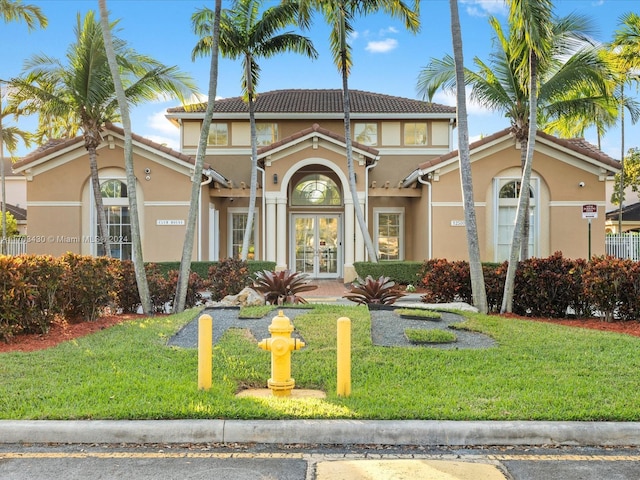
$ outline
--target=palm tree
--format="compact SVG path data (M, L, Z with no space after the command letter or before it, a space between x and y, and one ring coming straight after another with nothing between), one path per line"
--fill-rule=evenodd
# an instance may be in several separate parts
M344 123L347 162L349 178L349 186L356 217L368 252L370 261L377 262L377 255L359 201L357 194L353 159L350 114L350 99L348 83L348 79L352 63L351 48L346 39L354 32L352 23L356 16L369 14L381 11L403 20L406 28L412 32L417 32L420 26L419 15L419 0L413 0L413 9L406 5L404 1L398 0L282 0L286 3L292 2L299 3L301 7L301 22L307 22L314 10L318 10L324 17L325 21L331 26L330 43L334 61L342 76Z
M76 40L67 48L66 63L48 56L36 55L26 62L25 69L21 77L9 81L16 91L10 102L16 112L23 114L38 114L48 118L72 119L81 128L88 153L95 204L99 218L98 225L102 247L106 256L111 253L99 181L96 150L102 141L101 134L105 123L118 121L120 117L115 90L106 55L102 30L93 12L89 11L83 19L78 15L75 30ZM132 105L155 99L160 95L169 95L183 100L196 91L193 81L175 67L168 67L149 57L136 52L123 41L114 37L114 47L127 99Z
M2 231L2 244L0 250L0 254L6 254L6 239L7 235L6 212L6 184L3 147L5 142L9 151L15 151L17 144L15 143L19 137L25 140L25 145L28 135L14 127L10 129L3 129L2 122L4 115L2 108L2 88L0 83L0 178L2 193L1 201ZM37 25L41 28L46 28L48 21L38 6L27 4L22 4L21 0L0 0L0 13L5 23L16 21L25 21L29 30L33 30Z
M457 107L458 143L462 190L464 201L465 225L466 229L473 303L480 312L485 314L488 310L486 291L480 253L474 202L473 186L469 146L469 138L466 103L466 96L464 76L464 65L463 46L457 0L449 0L450 6L452 40L455 63L455 68Z
M539 65L544 65L549 59L551 50L552 30L550 21L552 9L552 4L550 0L510 0L510 22L516 35L512 37L516 43L522 62L519 66L519 70L528 72L529 98L529 124L526 155L516 213L516 218L511 245L511 249L505 282L501 313L511 313L512 309L515 280L515 276L518 264L523 227L525 219L528 214L528 204L530 188L530 182L537 129L538 73ZM528 56L528 64L524 61Z
M218 74L221 7L222 0L216 0L213 14L209 25L199 24L202 29L208 28L210 45L210 71L208 91L208 98L199 139L194 170L189 213L188 217L176 291L173 304L173 313L183 312L186 300L197 217L200 206L199 201L201 185L199 180L202 176L210 126L213 116L217 88Z
M106 0L99 0L100 22L103 35L106 56L113 81L117 100L121 115L124 132L124 157L130 214L132 254L135 276L143 312L149 316L152 312L152 306L149 288L143 257L140 230L140 225L137 204L137 198L136 179L134 171L132 131L128 104L123 84L121 79L114 46L106 3Z
M255 213L255 204L257 193L257 137L255 117L255 107L256 89L260 73L260 68L257 62L258 57L268 58L281 53L291 52L300 53L314 59L318 55L309 38L289 32L277 34L280 30L291 25L295 25L298 17L298 5L293 3L282 3L269 8L259 15L263 0L236 0L232 9L224 9L221 18L220 51L223 56L232 59L242 59L242 90L248 104L251 136L251 171L249 208L241 252L241 259L246 261ZM199 26L211 24L212 12L206 8L196 12L194 16L195 31L201 38L193 50L192 58L210 54L209 31Z
M536 122L539 128L555 134L568 124L577 124L579 120L585 129L589 124L585 119L595 120L598 109L614 108L615 100L611 95L608 86L609 71L602 55L602 49L589 41L590 23L585 17L570 15L564 18L552 19L550 25L549 55L553 61L545 61L541 66L538 78L539 90L536 97ZM511 26L509 35L505 34L500 24L494 17L489 20L494 30L497 47L488 64L478 58L473 59L478 71L465 70L466 83L472 87L471 97L489 109L503 112L510 120L512 133L521 146L521 164L524 173L528 156L531 120L529 66L522 61L528 58L528 53L524 51L518 41L519 30ZM453 90L455 77L454 60L449 56L441 60L433 59L421 72L418 78L418 90L430 100L438 89ZM528 257L528 215L525 215L521 237L521 258ZM526 204L524 212L528 211L528 195L524 194ZM520 191L529 192L521 181Z
M611 52L616 66L616 70L619 74L618 85L619 85L621 100L620 115L621 123L621 162L624 162L625 152L624 106L625 108L624 85L631 82L640 83L640 15L633 13L627 13L620 18L620 27L614 34L614 39L611 46ZM618 226L618 232L622 233L622 220L624 193L625 173L623 163L620 173L617 197L619 201ZM635 123L636 118L632 115L632 123Z

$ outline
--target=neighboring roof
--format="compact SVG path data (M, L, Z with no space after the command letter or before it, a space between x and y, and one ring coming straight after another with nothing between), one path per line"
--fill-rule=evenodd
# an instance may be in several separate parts
M640 203L635 203L627 206L623 206L622 213L622 220L626 222L633 221L631 222L636 222L640 221ZM617 221L620 213L619 208L615 209L606 213L606 220Z
M328 113L343 114L343 94L341 89L316 89L304 90L291 89L270 91L258 94L255 103L255 113L286 113L290 114L313 113L317 114ZM455 115L456 108L430 102L356 90L350 90L350 113L391 114L411 114L409 113ZM214 111L218 113L248 113L248 106L241 96L216 100ZM206 110L207 102L197 104L166 109L168 113L201 113Z
M27 210L8 203L6 205L6 211L10 212L13 217L18 221L26 221L27 217ZM2 206L2 202L0 202L0 210Z
M268 153L278 150L287 145L297 143L308 137L312 137L318 134L323 136L330 140L334 140L338 143L342 144L346 144L346 140L345 137L323 127L316 123L315 123L310 127L299 131L287 137L267 146L262 147L258 149L258 155L263 156ZM373 157L376 157L380 154L378 150L369 146L353 141L351 146L355 149L369 154Z
M582 138L566 139L561 139L538 130L537 135L539 139L567 149L577 154L585 156L598 163L605 165L611 169L616 170L620 169L620 162L609 156ZM415 182L418 176L422 175L426 171L434 168L458 157L459 151L455 150L444 155L429 160L418 165L417 169L404 180L405 185ZM509 127L470 144L469 148L471 152L497 141L503 138L512 136Z
M81 136L68 139L55 139L51 140L17 162L13 164L14 170L19 172L24 170L29 166L57 152L63 151L78 144L83 144L85 139ZM136 134L132 134L133 141L146 146L152 149L163 153L180 161L195 165L195 160L192 156L186 155L161 144L152 141L146 138ZM124 130L112 124L106 124L102 135L112 132L124 138ZM209 171L217 182L226 185L228 181L225 177L211 169L210 165L205 164L204 169Z

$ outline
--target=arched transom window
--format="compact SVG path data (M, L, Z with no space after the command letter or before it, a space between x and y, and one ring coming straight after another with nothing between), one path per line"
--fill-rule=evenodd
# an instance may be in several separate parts
M329 177L322 174L315 173L304 176L293 188L291 199L292 206L338 206L342 205L342 201L340 189L336 183Z

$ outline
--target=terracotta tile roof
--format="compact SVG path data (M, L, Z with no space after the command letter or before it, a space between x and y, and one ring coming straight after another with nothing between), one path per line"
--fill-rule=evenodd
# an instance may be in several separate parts
M315 132L336 140L341 143L345 143L346 141L345 137L325 128L316 123L310 127L299 131L293 134L270 145L259 148L257 153L260 155L266 153L284 145L294 142L297 140ZM360 150L365 151L375 156L379 154L378 150L369 146L353 141L352 146Z
M54 139L36 149L35 151L24 157L18 162L13 164L13 168L23 167L32 163L40 159L79 143L85 142L81 135L70 139ZM132 134L133 140L140 143L148 146L153 149L160 151L187 163L195 164L195 158L172 149L166 146L152 141L136 134ZM124 130L112 124L106 124L104 133L111 131L117 134L124 136ZM208 164L204 168L211 168Z
M339 114L343 112L343 99L342 90L336 89L316 89L304 90L291 89L270 91L258 94L255 104L256 113L334 113ZM390 114L406 114L410 113L433 114L455 114L455 107L417 100L356 90L350 90L350 104L352 113ZM241 97L232 97L215 101L215 113L248 113L248 107ZM206 110L207 102L185 107L181 106L167 109L167 113L180 113L191 112L200 113Z
M611 167L618 169L620 168L620 162L609 156L582 138L568 139L561 139L538 130L537 136L569 149L575 152L586 156ZM507 128L474 142L469 145L471 151L510 134L510 129ZM439 157L431 159L417 166L419 170L425 170L439 164L458 156L458 150L455 150Z
M6 211L10 212L13 217L18 221L26 221L27 217L27 210L8 203L6 205ZM0 204L0 208L1 210L2 203L1 201Z

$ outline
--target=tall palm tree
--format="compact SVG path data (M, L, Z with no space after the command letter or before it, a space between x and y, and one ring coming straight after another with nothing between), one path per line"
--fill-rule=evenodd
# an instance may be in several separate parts
M28 138L25 133L19 130L14 127L10 129L3 129L2 120L4 116L2 105L2 83L0 80L0 179L2 192L1 201L1 206L2 242L0 250L0 254L7 254L6 245L7 230L6 217L6 180L5 175L3 146L6 144L9 151L15 151L16 147L15 143L19 137L24 139ZM22 21L27 24L28 30L33 30L38 26L44 29L47 25L48 21L38 6L27 4L23 4L21 0L0 0L0 15L5 23L16 21Z
M482 313L486 313L488 309L486 291L481 260L474 201L472 174L470 158L469 143L468 121L466 103L466 93L464 77L464 66L463 45L457 0L449 0L451 21L452 43L454 53L457 106L458 146L465 219L473 304Z
M582 125L583 129L595 123L599 111L615 110L615 99L611 96L607 81L609 74L607 64L602 57L602 49L589 40L590 23L586 17L571 15L563 18L551 19L551 61L545 63L540 73L537 115L538 128L554 133L568 132L567 125ZM506 35L496 18L491 18L490 23L494 29L496 48L487 64L476 56L474 60L477 70L465 70L466 83L472 87L471 97L489 109L503 112L510 121L513 134L521 146L521 164L524 172L528 147L529 119L529 91L527 69L522 69L522 51L516 41L518 32L511 28L510 35ZM455 75L453 59L449 56L441 60L433 59L420 73L418 80L418 90L430 100L438 89L453 90ZM528 216L525 216L521 253L522 258L528 257Z
M294 3L282 3L269 8L260 15L263 0L236 0L231 9L225 9L221 15L220 51L223 56L234 60L240 58L243 66L242 83L243 95L248 103L251 138L251 171L249 208L241 252L241 259L246 261L252 231L257 193L257 137L255 117L255 109L256 89L260 74L260 68L256 59L271 57L281 53L292 52L303 54L311 58L317 58L317 53L310 39L301 35L289 32L279 33L282 29L297 24L299 6ZM201 37L193 50L192 57L210 55L210 33L206 28L201 30L200 25L207 25L211 23L212 12L206 8L196 12L194 16L195 31Z
M518 264L523 227L525 219L528 214L528 204L530 188L530 182L537 129L538 73L539 65L544 65L550 60L552 33L551 22L552 4L550 0L510 0L510 12L509 17L513 30L517 34L511 37L516 41L517 49L523 53L519 56L523 61L519 66L519 70L528 72L529 112L529 124L526 157L521 180L521 185L516 213L516 218L511 245L511 251L505 281L501 313L511 313L512 309L515 281L515 276Z
M200 206L199 202L201 186L199 181L202 175L208 140L210 125L213 117L218 78L219 50L221 7L222 0L216 0L214 9L210 24L206 25L202 24L200 26L203 30L208 28L208 36L210 43L210 70L208 92L208 98L199 139L194 170L194 179L192 185L189 214L188 215L178 280L173 305L173 313L184 312L186 300L197 217Z
M625 127L624 122L625 118L624 111L625 104L624 89L625 84L633 82L640 83L640 15L630 12L620 17L620 28L614 32L614 38L611 46L611 50L619 75L618 85L620 90L621 102L620 112L621 130L621 162L624 163L625 153ZM620 173L617 197L619 201L618 226L618 231L622 233L622 220L624 193L625 174L623 163ZM632 122L635 123L636 118L632 117Z
M99 0L100 23L103 35L106 56L113 81L117 100L121 115L124 132L124 158L130 215L131 231L132 254L135 276L143 312L149 316L152 312L152 305L147 277L143 259L137 199L136 177L134 172L133 151L132 130L127 99L123 84L121 79L114 46L106 3L106 0Z
M350 116L350 99L348 81L352 61L351 48L347 41L348 37L354 33L353 22L357 16L370 14L382 11L391 16L402 20L408 30L415 33L420 29L419 10L419 0L413 0L413 9L401 0L282 0L286 3L292 2L299 3L301 7L301 21L308 21L314 10L319 11L331 28L330 41L334 62L341 74L342 79L344 122L347 164L349 177L349 187L356 216L369 256L370 261L377 262L377 253L372 241L359 201L357 193L353 159Z
M96 20L94 12L89 11L83 19L78 15L75 30L76 40L67 48L66 63L48 56L36 55L27 61L22 75L9 81L15 90L10 103L14 109L22 114L39 114L49 118L59 118L70 119L81 128L88 153L95 204L99 219L98 223L100 240L105 254L110 256L111 252L99 181L96 151L102 140L101 133L105 123L119 121L120 117L115 90L106 55L101 26ZM183 101L197 90L193 81L175 67L168 67L150 57L137 53L122 40L114 38L114 48L128 102L133 105L155 99L160 95L173 96Z

